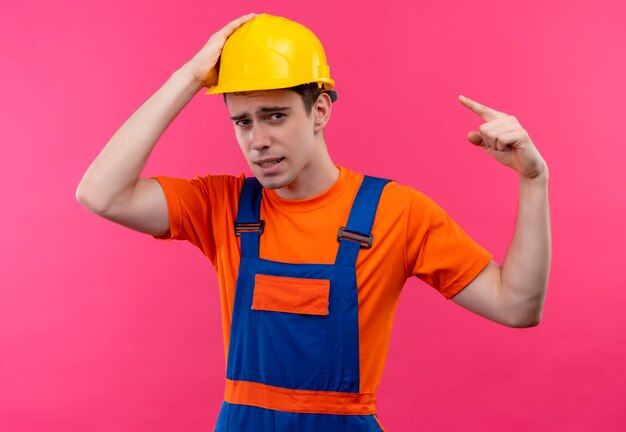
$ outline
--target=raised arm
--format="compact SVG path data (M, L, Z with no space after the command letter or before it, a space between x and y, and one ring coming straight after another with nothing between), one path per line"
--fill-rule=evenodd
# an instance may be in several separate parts
M513 327L527 327L536 325L540 322L546 293L551 254L551 242L548 200L548 170L547 165L525 131L515 117L494 110L460 95L460 102L485 120L478 131L468 132L467 139L472 143L483 148L499 162L517 171L519 178L519 197L517 217L513 238L510 244L502 268L492 261L468 286L453 298L456 303L472 311L502 324Z
M159 90L155 93L120 127L86 171L76 191L77 200L91 211L98 215L135 230L154 235L162 235L168 232L169 228L168 210L163 192L159 184L153 179L140 178L141 173L156 143L170 123L202 87L215 84L217 77L217 70L216 66L226 39L236 28L253 18L256 14L249 14L231 22L212 36L204 46L195 56L172 75Z

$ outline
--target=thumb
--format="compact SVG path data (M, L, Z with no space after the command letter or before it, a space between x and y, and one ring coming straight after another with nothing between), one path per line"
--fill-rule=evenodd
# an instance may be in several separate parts
M483 142L480 133L476 131L472 131L467 134L467 140L471 143L478 146L482 146Z

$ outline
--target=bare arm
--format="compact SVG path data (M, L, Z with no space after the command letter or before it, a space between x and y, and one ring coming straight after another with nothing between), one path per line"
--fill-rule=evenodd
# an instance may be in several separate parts
M166 201L160 185L154 179L141 179L140 175L157 141L171 122L201 88L214 82L217 78L216 65L226 39L237 27L253 18L255 14L250 14L233 21L212 36L196 56L173 74L160 89L147 100L118 130L86 171L76 191L77 198L83 205L96 214L135 230L155 235L163 235L169 231L169 221Z
M136 230L156 235L165 234L169 228L168 213L164 195L158 183L152 179L140 179L139 177L157 141L168 125L202 86L184 68L179 70L128 119L113 136L85 173L77 189L77 199L88 209L98 215Z
M453 298L456 303L474 312L500 323L513 327L526 327L536 325L540 322L546 293L551 254L551 242L548 199L548 167L527 134L515 118L481 105L469 99L461 97L460 101L487 121L480 128L480 132L475 131L468 134L468 140L474 144L482 147L498 161L518 172L520 184L518 210L514 234L502 267L492 261L467 287Z

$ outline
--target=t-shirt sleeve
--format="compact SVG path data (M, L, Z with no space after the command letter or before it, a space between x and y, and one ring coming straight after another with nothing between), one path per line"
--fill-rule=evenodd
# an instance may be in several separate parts
M163 176L152 177L158 181L163 190L167 203L170 227L169 232L162 236L153 236L162 240L186 240L198 247L212 262L215 258L216 248L216 230L221 229L233 219L236 211L237 199L244 176L239 177L229 176L208 176L186 179Z
M475 241L435 202L421 193L417 192L412 196L409 214L407 259L408 269L412 276L416 276L436 289L447 298L450 299L468 285L485 267L492 260L492 255Z

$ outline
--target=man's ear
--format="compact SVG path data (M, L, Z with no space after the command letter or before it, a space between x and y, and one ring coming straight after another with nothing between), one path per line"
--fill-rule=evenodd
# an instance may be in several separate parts
M324 93L320 94L312 108L312 113L314 121L314 129L316 132L324 129L330 118L332 102L328 94Z

